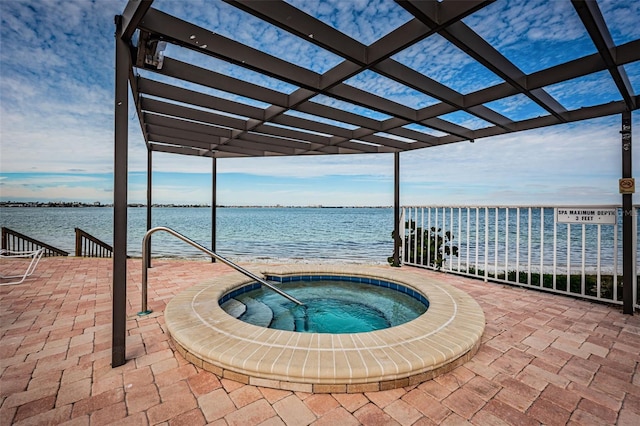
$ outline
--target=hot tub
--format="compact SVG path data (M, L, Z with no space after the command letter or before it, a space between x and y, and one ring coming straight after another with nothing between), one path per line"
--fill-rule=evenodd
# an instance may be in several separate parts
M229 379L258 386L315 393L362 392L384 390L416 384L431 379L464 363L477 351L484 328L484 315L478 304L467 294L434 278L429 278L406 269L377 266L345 265L301 265L267 266L255 273L266 277L339 276L396 284L428 300L429 308L424 314L404 324L370 332L350 333L306 333L268 328L243 322L223 310L217 301L252 283L250 278L232 273L195 286L182 292L169 302L165 311L165 322L177 350L189 361L202 368Z

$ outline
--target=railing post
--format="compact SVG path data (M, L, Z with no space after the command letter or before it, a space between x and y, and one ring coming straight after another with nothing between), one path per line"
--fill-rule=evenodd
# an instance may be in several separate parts
M127 298L126 294L127 264L126 256L127 246L127 211L128 151L128 83L131 60L127 42L121 38L122 24L122 16L116 16L115 56L114 137L114 193L113 208L114 212L113 233L113 243L114 253L113 257L112 338L112 360L111 365L115 368L126 363L126 318Z
M462 208L458 206L458 244L462 245ZM461 266L461 257L462 256L458 255L458 259L457 272L460 272Z
M212 251L216 253L217 227L217 222L216 224L217 216L217 159L215 155L212 158L212 195L211 218L211 222L212 236L211 243ZM215 263L216 259L212 257L210 262Z
M142 259L141 300L141 311L136 314L139 316L145 316L153 312L149 310L147 305L148 295L148 269L150 266L150 260L151 236L153 232L149 229L145 235L142 246Z
M470 263L470 236L471 232L470 223L470 217L471 211L469 207L467 207L466 210L466 217L467 221L466 226L466 272L469 273Z
M498 279L499 259L499 211L500 207L496 206L494 209L495 214L494 221L494 274L494 278Z
M509 209L508 205L505 209L505 244L504 249L505 253L504 260L504 272L505 280L508 280L508 275L509 271L508 267L509 257Z
M401 266L400 257L400 248L401 244L404 239L404 235L400 236L400 191L399 187L400 173L400 157L397 151L394 155L394 237L394 242L393 265L397 267Z
M532 211L530 206L528 209L528 246L527 253L528 251L527 262L527 284L531 286L531 268L532 252L531 254L532 248Z
M147 155L147 192L146 221L146 225L147 231L152 228L152 178L153 174L152 159L152 150L149 144ZM149 256L146 267L151 268L151 260ZM151 251L151 246L150 248L151 241L148 242L149 245L148 250Z
M426 265L431 266L431 243L430 239L432 235L431 230L432 226L431 225L432 209L430 206L428 209L428 223L427 227L428 231L427 237L428 235L429 240L427 243L427 258Z
M632 191L626 191L622 182L629 182L632 178L632 124L630 111L624 111L622 114L622 178L620 182L620 191L622 194L623 224L622 223L623 233L623 313L633 315L634 311L633 289L635 278L633 274L634 253L633 252L633 218Z
M520 259L520 226L521 214L519 206L516 210L516 245L515 276L515 281L519 283Z
M80 231L78 227L74 228L75 232L75 256L78 257L82 256L82 236Z
M541 288L545 287L544 286L543 277L544 279L544 240L545 222L544 207L541 207L540 210L540 266L539 283ZM598 239L598 243L600 242Z
M634 281L633 290L634 288L633 297L633 303L640 308L640 301L638 293L640 289L638 285L637 275L638 273L637 266L638 244L638 225L637 227L638 219L638 208L634 208L633 211L634 213L632 222L633 230L633 254L634 252L633 261L633 273Z
M484 207L484 223L485 227L484 250L484 281L487 282L488 280L488 256L489 250L488 252L489 244L489 212L488 207Z

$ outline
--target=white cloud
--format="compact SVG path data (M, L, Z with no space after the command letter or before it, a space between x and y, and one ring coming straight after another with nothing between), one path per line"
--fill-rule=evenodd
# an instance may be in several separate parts
M345 83L352 86L398 103L415 109L419 109L439 102L439 101L390 79L372 71L367 70L345 81Z
M102 171L112 169L113 143L112 86L113 38L105 36L114 32L113 16L123 10L125 1L86 2L82 1L10 2L0 3L2 47L0 54L2 77L0 81L0 124L2 144L1 168L3 172L28 171L63 171L67 169L85 169L89 171Z
M510 203L525 202L531 204L564 202L573 203L619 203L617 181L621 174L620 124L620 116L614 116L572 124L478 140L473 144L463 143L411 152L401 155L402 181L406 187L405 196L416 203L439 203L444 201L463 204L468 203ZM638 161L640 153L634 153L634 162ZM640 121L636 113L633 125Z
M511 0L496 2L467 17L464 22L485 39L523 71L529 73L595 52L595 48L571 3L567 1L532 0L528 1ZM533 55L538 51L544 51L545 55Z
M571 41L584 37L585 31L574 9L569 2L540 0L532 0L525 2L514 0L510 0L495 3L467 17L464 21L499 50L515 45L521 45L523 34L529 41L542 40L549 40Z
M219 174L226 174L237 173L258 176L284 177L288 178L303 179L332 176L366 176L392 178L393 174L393 154L366 154L364 155L344 155L280 157L248 158L225 158L217 160L217 170ZM153 156L153 172L200 173L210 174L212 169L212 159L203 157L179 156L156 152ZM146 171L146 163L144 168L136 171Z
M10 185L15 186L21 185L44 186L49 186L65 184L80 184L89 183L104 182L105 178L96 177L84 175L55 175L48 174L44 175L22 175L18 178L10 178ZM8 178L5 176L0 179L0 182ZM0 183L3 187L7 185Z
M391 191L377 190L373 187L368 191L355 199L349 188L332 188L327 190L319 191L312 188L291 190L274 190L268 191L252 189L230 190L218 191L218 203L222 205L260 205L311 206L315 205L334 206L388 206L393 204L393 195Z
M481 65L477 64L473 59L439 34L435 34L393 56L392 58L405 65L424 74L433 79L463 94L468 93L503 82L500 78ZM472 79L466 78L470 75L474 75Z
M113 199L112 192L100 188L71 186L64 185L40 187L24 186L20 185L2 186L2 198L5 200L11 200L15 201L24 200L33 200L44 201L48 200L57 201L81 201L88 202L99 201L102 203L111 203Z
M613 101L621 100L622 97L611 77L607 70L596 73L550 86L544 89L555 98L567 109L572 109L606 103Z
M604 18L611 31L612 37L617 44L624 43L634 39L640 38L640 26L637 24L638 16L640 16L640 2L634 1L604 0L598 0L598 4L602 12Z
M349 1L333 0L287 0L287 2L333 27L364 44L368 45L405 23L412 18L406 11L390 0L353 0ZM382 15L386 19L378 19Z

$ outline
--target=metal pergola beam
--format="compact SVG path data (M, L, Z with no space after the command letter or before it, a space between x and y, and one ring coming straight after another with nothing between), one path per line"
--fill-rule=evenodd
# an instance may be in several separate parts
M184 78L188 81L218 89L231 88L233 92L242 96L251 96L259 101L283 106L287 103L286 96L270 89L257 90L255 85L226 76L222 78L220 74L184 63L166 58L161 74L177 78ZM379 121L314 102L303 102L296 107L298 111L360 127L368 128L375 132L383 130ZM154 89L151 94L158 97L165 97L180 98L184 103L186 92L179 96L179 90L171 90L165 85L155 84L146 79L140 81L141 88L146 90L152 85ZM334 126L324 124L320 127L311 125L308 130L329 134L341 133L343 137L351 138L354 134L343 132ZM257 108L248 106L246 113L242 111L243 105L236 107L234 113L242 115L257 115ZM359 90L362 95L373 99L375 96ZM390 112L378 105L373 105L381 111ZM271 121L278 122L279 113ZM201 98L199 104L206 103L205 98ZM382 103L387 103L383 98L377 98ZM396 145L395 141L389 140L390 145ZM215 96L210 103L217 102ZM233 135L228 138L238 137L240 135ZM244 127L238 130L245 131ZM412 122L408 119L405 123Z
M630 112L636 105L633 95L633 89L626 73L623 67L616 64L613 55L615 44L613 40L598 6L596 0L572 0L572 3L595 45L609 72L615 84L622 96Z
M264 120L264 110L260 108L207 94L175 86L149 79L138 77L138 83L139 93L200 107L216 111L224 112L238 116Z
M289 98L286 94L255 84L244 81L213 71L199 67L177 60L171 58L165 57L162 69L154 71L163 75L175 78L175 79L193 83L230 93L269 104L287 107Z
M127 261L127 199L128 153L128 83L131 66L131 59L126 39L120 36L126 28L121 16L116 16L115 59L114 130L114 213L113 236L113 273L112 306L113 313L112 328L112 367L123 365L126 361L126 317L127 299L126 295Z
M152 125L148 125L149 144L155 143L201 149L208 150L214 150L218 145L207 140L196 140L185 132L176 131L176 129L165 127Z
M149 10L154 0L130 0L127 4L121 16L121 22L117 28L116 36L126 41L129 41L133 35L141 21Z
M159 152L175 154L191 156L197 156L201 157L203 156L207 156L208 151L202 149L186 147L187 146L178 146L164 145L151 143L150 146L151 150L155 152Z
M298 9L283 1L246 1L224 0L224 1L261 19L285 30L320 47L361 66L365 65L367 61L366 46L349 37L343 33L324 23L310 16Z
M153 166L152 155L153 151L149 145L147 145L147 178L146 199L147 203L146 208L146 230L149 231L152 227L152 188ZM147 243L147 252L151 254L151 240L149 239ZM150 255L147 259L147 268L151 267L151 258Z
M148 127L154 125L164 127L169 131L176 133L175 137L180 137L178 133L183 132L185 139L193 138L200 141L206 142L211 141L217 145L222 143L222 139L231 137L232 133L231 129L216 126L209 124L205 124L148 112L144 112L144 117Z
M556 100L543 90L539 89L529 90L526 84L526 75L503 55L461 21L457 21L438 32L442 36L516 89L518 93L522 93L553 115L562 123L561 113L567 111ZM402 6L429 27L435 27L439 25L437 13L427 2L421 2L414 0L395 0Z
M175 118L198 122L211 124L220 127L224 127L232 129L246 129L248 125L248 120L241 119L224 115L192 108L145 97L140 97L140 107L143 112L158 115L170 116Z
M179 45L199 52L264 74L299 86L314 89L319 88L320 75L314 72L228 38L162 12L155 9L150 9L141 23L140 28L153 34L162 34L163 39Z

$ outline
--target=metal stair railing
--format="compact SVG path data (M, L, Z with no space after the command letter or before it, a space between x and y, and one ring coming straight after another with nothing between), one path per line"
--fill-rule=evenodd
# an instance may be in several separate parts
M64 256L68 256L70 253L52 246L5 227L1 227L1 248L10 251L16 252L23 251L35 251L39 249L43 249L43 257Z
M111 258L113 254L113 250L112 246L102 241L83 230L79 228L75 228L75 255L79 257L94 257Z
M156 232L160 231L164 231L178 238L192 246L200 250L210 256L233 268L239 272L265 286L289 300L299 305L304 305L299 300L283 291L265 280L225 258L199 244L185 236L170 228L166 227L156 227L147 231L143 239L142 248L142 310L138 314L139 316L148 315L153 311L147 308L148 267L150 260L150 253L149 246L151 235Z

